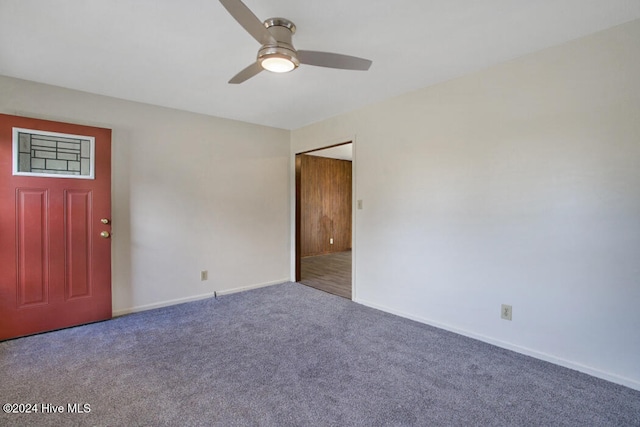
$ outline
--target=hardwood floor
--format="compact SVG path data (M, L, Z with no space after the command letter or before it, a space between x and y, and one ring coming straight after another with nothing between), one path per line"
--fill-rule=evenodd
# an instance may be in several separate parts
M333 294L349 299L352 299L352 281L351 258L352 254L350 250L331 254L306 257L301 259L301 279L300 283Z

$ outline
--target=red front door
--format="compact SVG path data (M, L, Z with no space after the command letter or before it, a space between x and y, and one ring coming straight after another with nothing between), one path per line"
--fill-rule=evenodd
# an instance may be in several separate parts
M111 130L0 114L0 340L47 331L111 318L111 198Z

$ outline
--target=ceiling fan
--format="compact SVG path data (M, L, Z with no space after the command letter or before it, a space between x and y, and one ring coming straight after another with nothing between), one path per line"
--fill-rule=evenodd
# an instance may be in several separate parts
M258 50L257 60L234 76L228 83L239 84L258 74L263 70L279 73L292 71L301 64L349 70L368 70L373 61L357 57L327 52L300 50L294 48L291 40L296 28L292 22L284 18L271 18L261 22L241 0L220 0L221 3L243 28L263 46Z

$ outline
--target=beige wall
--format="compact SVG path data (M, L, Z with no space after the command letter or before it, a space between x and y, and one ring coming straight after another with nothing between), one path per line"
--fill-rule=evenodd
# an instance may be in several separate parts
M113 129L112 153L113 285L113 308L116 314L190 299L209 294L289 280L289 178L287 169L289 152L289 131L281 130L114 99L0 76L0 112L70 122L94 125ZM200 281L200 270L209 270L209 281Z
M640 107L640 20L496 66L484 71L389 100L297 130L292 133L292 154L354 138L354 201L362 198L364 210L356 210L354 248L356 301L452 330L640 389ZM513 305L513 321L500 320L501 303Z

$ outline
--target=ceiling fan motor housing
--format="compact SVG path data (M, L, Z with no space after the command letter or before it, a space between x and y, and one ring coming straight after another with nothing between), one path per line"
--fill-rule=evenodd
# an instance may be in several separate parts
M297 68L300 64L297 57L297 53L292 43L292 36L295 32L296 28L292 22L284 18L271 18L264 21L265 26L276 40L275 44L270 43L264 44L258 53L257 59L261 64L263 60L270 58L281 58L289 60Z

